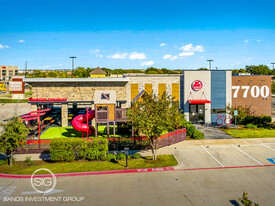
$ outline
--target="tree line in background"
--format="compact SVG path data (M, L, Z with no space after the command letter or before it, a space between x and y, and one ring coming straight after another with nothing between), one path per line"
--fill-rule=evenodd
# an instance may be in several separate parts
M90 76L90 72L94 70L94 68L86 67L88 68L80 67L75 68L72 73L71 70L64 71L64 70L45 71L47 70L41 71L43 70L34 70L31 72L27 72L26 75L29 78L71 78L69 77L76 78L86 78ZM131 73L155 74L181 74L182 70L180 69L172 70L165 68L160 69L152 67L147 68L146 70L136 69L111 69L103 67L104 68L100 68L105 71L107 76L114 75L119 75ZM248 65L243 69L236 69L232 70L232 73L248 73L256 75L275 75L275 71L271 69L266 65L252 65L248 66ZM206 68L200 68L197 70L209 70Z

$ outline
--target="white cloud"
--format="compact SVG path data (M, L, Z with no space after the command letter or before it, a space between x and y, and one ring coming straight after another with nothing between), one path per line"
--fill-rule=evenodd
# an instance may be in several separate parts
M47 66L39 66L36 68L41 69L47 69L53 67L49 65L45 65Z
M203 47L200 45L193 46L193 44L188 44L183 46L179 49L181 50L191 52L196 52L194 51L203 52L204 51Z
M190 56L194 55L194 52L183 52L178 55L180 56Z
M11 48L9 46L0 44L0 49L7 48Z
M127 57L128 53L116 53L116 54L108 56L107 55L108 58L117 59L125 59Z
M206 57L202 56L199 58L203 59Z
M97 53L101 50L98 49L94 49L96 50L90 50L90 53Z
M248 43L248 39L245 39L244 42L247 43Z
M177 55L172 57L171 56L170 60L174 60L178 59L178 56Z
M150 66L154 64L154 61L148 61L147 62L143 62L142 61L141 66Z
M173 55L167 54L163 56L163 59L170 59L172 56Z
M24 40L18 40L19 43L24 43L26 41Z
M133 60L140 59L146 59L147 58L145 54L143 53L132 52L129 56L129 59Z
M258 40L255 41L260 42L262 41L258 39Z
M104 56L100 54L99 56L97 53L96 57L102 58Z
M161 43L160 46L162 47L166 45L165 43Z

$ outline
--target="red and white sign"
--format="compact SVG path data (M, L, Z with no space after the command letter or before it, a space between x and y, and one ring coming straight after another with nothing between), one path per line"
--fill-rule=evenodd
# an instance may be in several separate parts
M202 89L203 85L201 81L199 80L194 80L196 81L192 82L191 86L194 91L200 91L198 90Z
M31 102L42 101L67 101L67 98L29 98L30 103Z
M22 91L22 82L20 81L21 82L17 81L19 82L11 81L9 84L9 91Z

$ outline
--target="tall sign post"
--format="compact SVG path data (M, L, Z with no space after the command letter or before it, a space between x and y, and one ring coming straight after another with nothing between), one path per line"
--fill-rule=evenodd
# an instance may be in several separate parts
M125 147L124 150L124 152L126 156L126 168L128 168L128 159L129 151L129 147Z
M236 128L237 123L237 119L238 111L236 110L234 110L235 122L235 138L236 136L237 131L236 133L237 126Z

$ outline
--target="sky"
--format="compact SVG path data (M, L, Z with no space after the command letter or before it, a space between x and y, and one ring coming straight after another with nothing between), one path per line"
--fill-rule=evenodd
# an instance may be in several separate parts
M270 63L275 61L275 0L256 1L252 0L191 0L78 0L0 0L1 13L0 18L0 65L10 65L19 66L19 69L24 69L26 60L28 64L28 69L70 69L72 65L70 56L76 56L75 67L81 66L86 67L105 67L113 69L119 68L126 69L145 69L151 66L158 68L179 69L189 69L208 68L208 59L214 60L211 68L226 69L236 69L243 68L247 65L255 65L264 64L272 67Z

